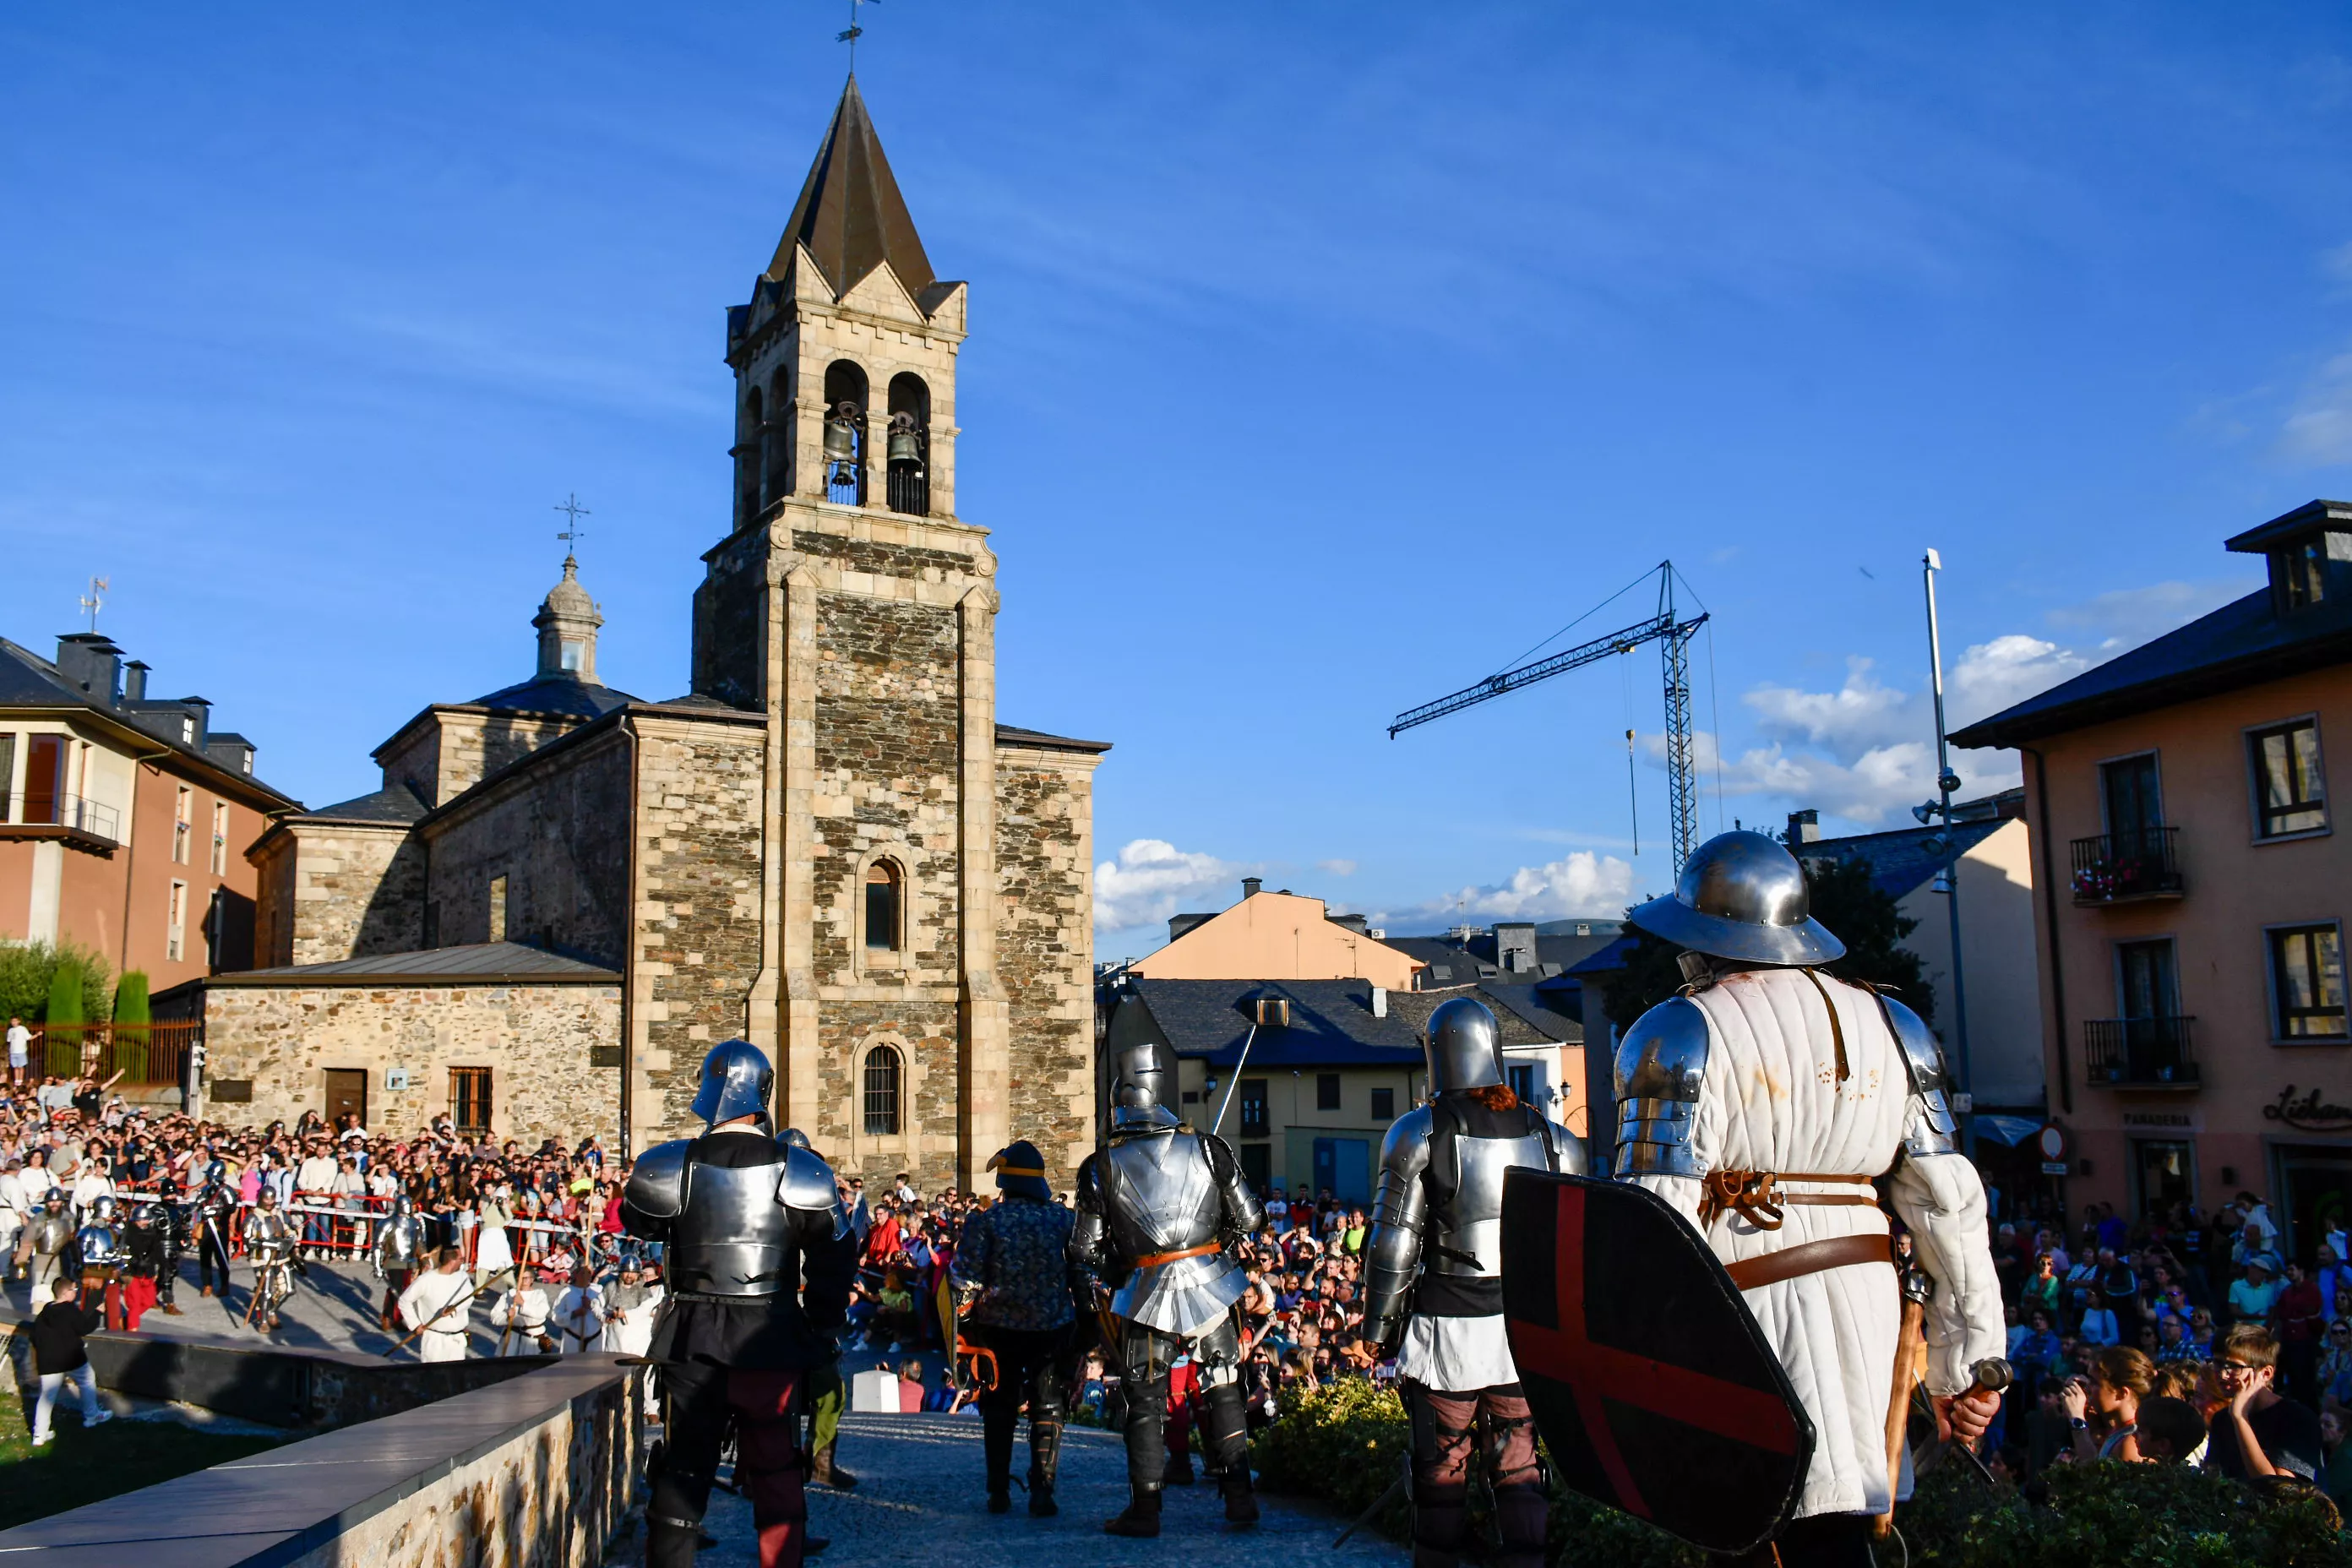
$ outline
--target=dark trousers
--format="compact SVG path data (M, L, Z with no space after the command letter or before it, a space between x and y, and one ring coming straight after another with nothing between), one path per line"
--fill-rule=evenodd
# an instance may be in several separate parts
M1412 1441L1415 1568L1454 1568L1465 1538L1470 1462L1474 1443L1482 1448L1502 1549L1489 1559L1493 1568L1543 1568L1549 1515L1537 1458L1536 1440L1529 1409L1520 1386L1516 1384L1471 1392L1439 1391L1411 1384L1405 1389Z
M173 1293L181 1255L176 1247L167 1247L162 1268L156 1279L156 1304L165 1308L173 1307Z
M198 1248L200 1287L226 1292L229 1277L229 1258L223 1232L217 1225L206 1225L201 1233Z
M1872 1549L1875 1516L1858 1514L1823 1514L1797 1519L1782 1528L1775 1540L1738 1559L1728 1560L1727 1568L1874 1568L1876 1561ZM1899 1556L1899 1548L1890 1554L1890 1562Z
M415 1271L409 1268L392 1268L385 1271L386 1291L379 1311L380 1319L388 1321L395 1318L399 1299L414 1279Z
M805 1542L804 1458L798 1442L798 1402L803 1373L799 1369L746 1370L688 1363L666 1367L665 1453L659 1474L651 1477L646 1568L692 1568L698 1537L730 1420L737 1437L736 1487L752 1505L761 1568L800 1568Z
M975 1324L969 1334L993 1354L995 1386L984 1390L977 1401L982 1416L987 1490L995 1495L1009 1491L1013 1447L1023 1405L1028 1405L1030 1454L1028 1483L1033 1492L1052 1488L1056 1472L1059 1440L1066 1415L1068 1391L1077 1370L1071 1329L1021 1331Z

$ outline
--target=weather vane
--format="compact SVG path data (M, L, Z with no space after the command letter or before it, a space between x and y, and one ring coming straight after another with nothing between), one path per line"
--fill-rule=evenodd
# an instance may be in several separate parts
M89 580L89 593L79 599L79 603L89 617L89 630L96 633L99 612L103 606L103 596L109 587L108 579L93 575Z
M847 43L850 47L850 75L855 76L855 53L857 40L863 36L864 29L857 24L858 9L864 4L878 4L881 0L849 0L850 11L850 26L845 30L836 35L836 41Z
M559 531L557 537L567 543L567 555L576 553L574 547L578 540L584 537L584 531L578 527L578 517L593 514L590 510L578 504L575 492L567 495L567 502L551 508L567 514L568 523L566 530Z

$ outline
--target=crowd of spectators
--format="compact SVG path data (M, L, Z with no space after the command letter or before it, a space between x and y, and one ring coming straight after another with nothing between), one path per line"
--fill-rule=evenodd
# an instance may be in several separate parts
M2352 1453L2343 1446L2352 1393L2352 1244L2336 1220L2326 1222L2303 1258L2287 1256L2277 1219L2259 1195L2246 1191L2209 1218L2179 1205L2130 1225L2106 1205L2087 1209L2072 1233L2047 1209L1997 1226L1993 1244L2008 1318L2008 1356L2017 1376L1988 1445L2000 1467L2026 1485L2056 1465L2107 1460L2192 1463L2235 1478L2317 1486L2342 1508L2352 1500Z

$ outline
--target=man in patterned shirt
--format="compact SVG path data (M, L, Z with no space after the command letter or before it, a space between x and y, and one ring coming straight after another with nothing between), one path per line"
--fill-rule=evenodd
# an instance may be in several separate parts
M950 1275L971 1336L994 1356L994 1381L981 1394L989 1511L1009 1512L1012 1450L1021 1407L1025 1399L1030 1412L1029 1513L1043 1518L1058 1512L1053 1495L1059 1438L1069 1389L1076 1375L1080 1350L1066 1247L1075 1219L1070 1210L1052 1202L1041 1155L1034 1143L1013 1142L991 1161L1000 1194L998 1201L966 1222Z

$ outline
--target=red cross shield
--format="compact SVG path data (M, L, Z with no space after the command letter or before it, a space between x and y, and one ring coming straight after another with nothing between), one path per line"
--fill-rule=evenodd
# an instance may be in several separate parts
M1505 1178L1501 1271L1507 1333L1530 1409L1563 1484L1715 1552L1744 1552L1769 1539L1793 1512L1811 1459L1815 1432L1778 1359L1727 1275L1700 1237L1664 1201L1639 1186L1515 1168Z

